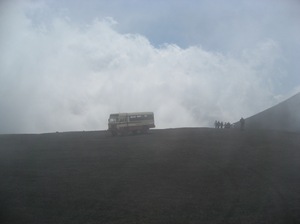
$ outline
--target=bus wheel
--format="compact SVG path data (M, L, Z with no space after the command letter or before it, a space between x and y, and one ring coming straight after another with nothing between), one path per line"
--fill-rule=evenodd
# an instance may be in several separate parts
M124 136L128 135L130 133L128 129L126 128L122 130L121 134Z
M147 126L144 126L142 130L142 134L143 132L144 134L148 133L149 129Z

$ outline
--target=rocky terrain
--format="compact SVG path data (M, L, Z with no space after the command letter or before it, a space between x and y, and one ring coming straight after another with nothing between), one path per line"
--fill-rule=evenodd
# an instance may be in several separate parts
M0 224L24 223L73 223L112 223L116 224L153 223L254 223L300 223L300 134L291 132L258 130L246 130L242 132L237 129L182 128L176 129L152 130L149 134L112 137L104 131L84 132L55 133L32 135L0 135Z
M286 100L274 106L252 116L246 119L246 123L247 129L255 129L274 130L278 130L294 132L300 132L300 92ZM237 122L237 127L239 124Z

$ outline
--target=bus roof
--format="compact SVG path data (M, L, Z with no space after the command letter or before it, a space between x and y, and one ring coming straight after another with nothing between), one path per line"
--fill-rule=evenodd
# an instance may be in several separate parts
M153 112L133 112L129 113L118 113L110 114L110 116L124 116L139 115L153 115Z

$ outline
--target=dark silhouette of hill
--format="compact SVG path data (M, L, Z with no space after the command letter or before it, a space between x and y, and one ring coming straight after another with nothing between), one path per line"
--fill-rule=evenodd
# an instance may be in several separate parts
M104 131L59 133L32 135L0 135L0 224L29 223L61 223L65 224L88 223L108 223L121 224L144 223L148 224L185 223L254 223L262 223L283 224L300 222L300 162L300 135L296 133L258 130L258 131L231 129L186 128L179 129L152 130L148 135L133 135L113 138Z
M300 92L292 97L268 109L246 119L245 118L246 124L246 128L253 129L261 129L278 130L294 132L300 132Z

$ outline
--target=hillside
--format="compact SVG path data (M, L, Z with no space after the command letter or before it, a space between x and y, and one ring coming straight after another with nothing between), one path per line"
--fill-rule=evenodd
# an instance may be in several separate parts
M57 133L34 135L0 135L0 223L61 223L65 224L88 223L112 223L116 224L149 223L231 223L269 223L300 223L300 150L300 135L295 133L268 131L248 131L240 132L236 129L185 128L179 129L154 130L146 135L134 135L119 137L110 137L105 131Z
M300 92L294 96L282 102L277 105L259 113L246 119L247 128L254 129L261 129L278 130L294 132L300 132Z

